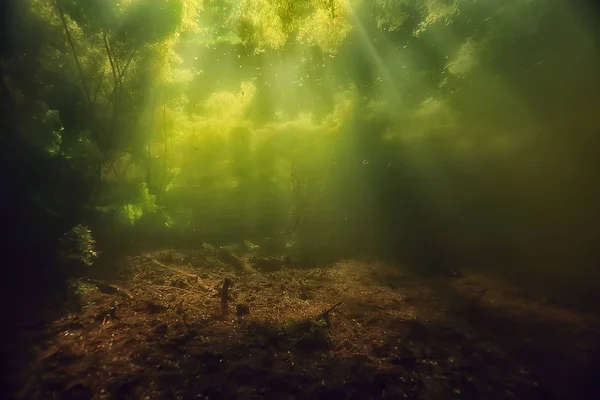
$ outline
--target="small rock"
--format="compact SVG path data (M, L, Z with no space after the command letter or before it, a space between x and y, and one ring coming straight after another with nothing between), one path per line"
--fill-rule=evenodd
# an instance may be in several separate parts
M240 317L242 316L249 315L250 313L249 307L247 305L243 304L240 304L236 305L236 316Z
M164 312L167 308L167 307L157 303L150 301L146 301L146 308L149 313L152 314Z
M299 299L304 300L309 300L311 297L307 291L301 291L299 294Z
M168 324L166 323L162 323L158 325L157 325L154 331L155 331L156 334L166 334L168 330Z
M186 282L181 279L175 279L171 284L171 286L183 289L187 287Z

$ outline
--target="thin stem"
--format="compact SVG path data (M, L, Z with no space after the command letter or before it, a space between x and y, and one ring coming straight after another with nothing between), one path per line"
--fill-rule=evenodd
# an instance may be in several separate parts
M117 78L117 72L115 68L115 63L114 63L107 37L105 32L103 32L103 39L108 59L111 67L111 71L113 76L113 92L114 94L119 85L120 79ZM111 142L114 137L117 118L118 109L117 98L113 103L113 115L111 123L111 129L110 133L111 137Z
M128 61L123 69L120 74L118 81L120 87L125 74L130 64L133 59L137 49L134 49ZM111 96L108 101L103 112L103 115L106 115L106 113L111 104L116 93L116 87L114 87L111 93Z
M92 106L91 105L91 97L87 85L85 81L83 72L75 47L73 39L67 25L65 15L60 4L59 0L55 0L55 4L57 9L66 35L74 57L75 61L80 77L82 86L88 103L88 107Z

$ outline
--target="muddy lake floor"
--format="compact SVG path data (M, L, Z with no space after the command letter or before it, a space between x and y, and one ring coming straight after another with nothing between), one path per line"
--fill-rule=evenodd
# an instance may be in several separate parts
M596 378L600 341L597 317L557 305L548 299L527 297L514 287L482 274L466 272L459 276L420 277L378 261L340 261L310 267L287 267L248 271L194 251L160 250L123 258L110 276L95 275L72 282L76 297L69 302L69 311L35 331L35 346L29 347L30 360L15 379L20 389L14 397L24 399L452 399L510 399L599 398ZM231 284L224 297L223 285L227 278Z

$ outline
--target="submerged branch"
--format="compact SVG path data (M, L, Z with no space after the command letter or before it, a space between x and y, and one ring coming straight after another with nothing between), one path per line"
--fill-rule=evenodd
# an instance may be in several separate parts
M103 85L102 84L104 77L105 73L104 69L101 73L99 80L99 82L96 90L92 99L92 106L95 104L97 97L101 90Z
M228 293L231 282L230 278L225 278L224 281L221 296L221 312L223 317L226 317L228 313Z
M92 103L90 93L84 78L83 70L76 51L73 39L69 30L68 27L64 12L60 4L60 0L55 0L55 4L59 14L63 27L77 67L81 82L88 105L88 109L90 108Z
M70 47L73 55L80 78L81 83L85 97L88 115L91 120L91 126L95 125L94 120L93 105L96 96L92 99L84 74L83 69L76 51L75 44L70 31L68 27L66 17L59 0L54 1L57 10ZM97 129L91 129L92 136L95 142L102 148L101 144L102 138ZM98 91L101 90L99 86Z
M103 39L107 55L110 65L113 77L113 93L117 90L120 85L120 79L117 78L117 71L115 65L116 60L113 60L111 49L108 42L107 36L105 32L103 32ZM116 123L118 114L118 106L116 98L113 104L113 114L111 122L111 128L110 132L111 138L111 142L115 134ZM114 162L112 166L114 168Z
M105 116L115 97L117 92L117 87L121 87L122 82L125 74L137 51L137 49L134 49L123 69L121 70L119 75L118 78L118 85L114 86L106 105L103 111L103 116Z
M332 311L340 305L342 304L342 301L340 301L322 313L320 314L319 318L324 318L329 315Z
M327 326L331 326L331 323L329 318L329 314L336 308L343 303L340 301L319 315L316 319L317 321L320 320L324 320Z
M115 68L115 64L113 61L113 59L106 34L107 33L103 33L103 40L108 59L111 67L111 70L113 77L114 88L116 88L118 84L117 76L117 72Z

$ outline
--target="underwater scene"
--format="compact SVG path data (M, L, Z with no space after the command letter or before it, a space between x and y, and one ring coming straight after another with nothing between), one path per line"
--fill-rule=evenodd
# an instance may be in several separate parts
M9 0L0 5L0 186L2 290L2 399L340 399L600 399L600 66L600 5L590 0Z

